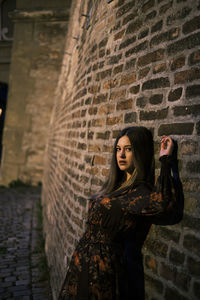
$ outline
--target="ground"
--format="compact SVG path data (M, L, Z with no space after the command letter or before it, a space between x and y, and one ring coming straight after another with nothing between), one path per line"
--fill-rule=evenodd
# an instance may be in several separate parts
M42 218L40 200L40 188L26 187L17 187L13 188L0 188L0 272L0 300L7 300L15 299L24 300L51 300L51 291L49 283L49 274L44 251L44 242L42 232Z

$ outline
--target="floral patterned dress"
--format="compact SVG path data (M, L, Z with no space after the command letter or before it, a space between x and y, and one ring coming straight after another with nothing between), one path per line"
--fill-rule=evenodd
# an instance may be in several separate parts
M135 185L125 194L120 195L113 197L101 197L97 199L91 200L88 215L87 230L79 242L73 254L72 259L58 300L115 300L134 299L138 300L143 299L143 294L142 275L143 277L141 248L153 220L157 218L161 218L175 200L173 189L173 183L171 173L170 157L166 156L161 158L161 172L154 190L148 188L147 184L143 183Z

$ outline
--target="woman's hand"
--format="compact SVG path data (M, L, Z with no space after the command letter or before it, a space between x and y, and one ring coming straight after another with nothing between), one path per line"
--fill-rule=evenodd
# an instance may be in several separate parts
M172 138L168 136L162 136L161 139L160 157L166 155L171 155L173 151L174 145Z

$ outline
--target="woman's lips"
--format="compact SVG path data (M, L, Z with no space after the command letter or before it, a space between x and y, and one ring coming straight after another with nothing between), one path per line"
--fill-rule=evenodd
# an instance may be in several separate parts
M121 165L125 165L126 163L126 161L119 161L120 166Z

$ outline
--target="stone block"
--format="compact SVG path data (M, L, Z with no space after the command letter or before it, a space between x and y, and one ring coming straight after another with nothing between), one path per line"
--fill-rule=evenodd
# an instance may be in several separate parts
M183 33L186 34L190 33L199 29L200 29L200 16L197 16L192 19L186 22L183 26Z
M136 122L136 115L137 117L136 112L131 112L133 113L126 113L124 117L124 122L127 123L132 123Z
M103 132L97 132L96 134L96 138L99 139L108 140L110 137L110 131L107 131Z
M185 234L184 237L183 243L183 247L189 251L197 255L198 256L200 256L199 250L200 244L200 239L193 234Z
M147 97L143 97L145 96L137 98L136 102L136 106L142 108L144 108L146 106L147 102Z
M134 10L133 12L128 15L124 17L122 25L125 25L131 21L133 21L137 16L138 15L137 10Z
M174 78L174 82L175 84L179 84L193 81L199 79L200 79L200 69L196 68L192 68L194 69L185 70L180 72L175 73Z
M187 267L191 275L196 276L198 276L199 278L200 274L200 261L197 260L190 256L188 256L187 261Z
M197 161L192 161L187 163L187 169L190 173L194 173L199 174L200 172L200 160L195 160Z
M140 89L140 85L135 85L137 86L132 86L129 90L130 93L134 94L138 94L138 93Z
M119 100L125 98L126 94L126 89L121 89L123 90L118 90L118 91L116 90L111 92L110 97L111 100Z
M94 165L106 165L106 158L102 156L96 155L94 157Z
M135 72L130 74L124 75L121 77L120 86L130 84L135 82L136 80L136 74Z
M124 28L123 30L121 30L117 33L114 35L114 39L115 41L121 39L123 37L125 30Z
M128 12L130 12L130 10L134 7L135 3L135 1L130 1L132 2L127 3L119 8L116 13L116 17L119 18Z
M155 3L155 0L149 0L144 4L143 4L142 8L142 12L145 13L150 9L153 7L154 7Z
M112 80L114 79L110 79L110 80L104 82L103 87L105 89L110 89L116 87L118 84L118 80L116 79Z
M125 100L117 103L116 110L124 110L131 109L133 105L133 100L131 99L127 99L129 100Z
M198 116L200 113L200 105L190 105L186 106L175 106L173 109L175 117L176 116L188 116L186 115Z
M122 64L118 66L116 66L113 70L113 74L115 75L122 72L123 68L123 64Z
M185 64L185 60L186 60L185 56L182 56L178 57L172 60L171 65L171 70L173 71L177 69L182 68Z
M163 99L163 94L156 94L152 95L149 99L149 103L155 105L162 103Z
M139 44L136 46L128 50L125 54L126 57L130 57L131 55L136 54L139 52L144 50L147 49L148 45L148 43L149 42L145 41L143 42L140 44Z
M169 299L174 300L178 299L183 300L188 300L187 297L186 297L181 294L176 290L174 288L168 287L167 286L164 297L166 298L164 299Z
M98 113L99 115L106 114L110 114L114 112L115 106L114 104L106 104L101 106L100 105Z
M200 34L198 31L197 33L190 35L187 37L170 44L170 45L167 46L167 49L168 55L175 55L175 54L180 52L181 51L191 49L195 47L200 45Z
M120 50L125 48L132 44L136 41L136 36L134 36L132 37L127 39L120 44L119 49Z
M159 136L166 135L191 135L193 133L194 125L193 123L174 123L170 124L164 124L160 125L159 129L158 130L158 134Z
M185 254L182 252L181 252L174 248L171 248L170 252L169 257L170 262L175 265L183 265L185 258Z
M150 71L150 67L146 67L140 70L139 71L139 79L141 79L147 76Z
M152 34L156 32L161 30L163 25L163 20L161 20L159 21L151 27L151 32Z
M149 29L148 28L143 30L139 33L138 38L138 39L142 39L146 37L149 33Z
M99 104L103 102L106 102L108 97L108 94L106 93L104 94L100 94L94 97L92 102L94 103L92 104ZM91 100L92 99L88 100L91 101Z
M200 50L198 50L190 54L189 59L189 64L192 65L199 63L200 63Z
M113 117L115 116L111 117L107 117L106 122L107 125L113 125L122 123L123 117L122 113L121 115L117 116Z
M176 101L180 99L182 95L182 89L183 91L182 87L175 89L170 91L168 97L168 101L173 102L171 101Z
M159 11L159 14L162 15L164 14L172 7L173 1L169 1L169 2L165 4L162 6L161 7Z
M143 56L139 57L138 62L138 66L140 66L141 67L151 63L154 62L158 61L163 59L164 57L165 50L164 49L160 49L158 50L157 50L153 52L146 54Z

